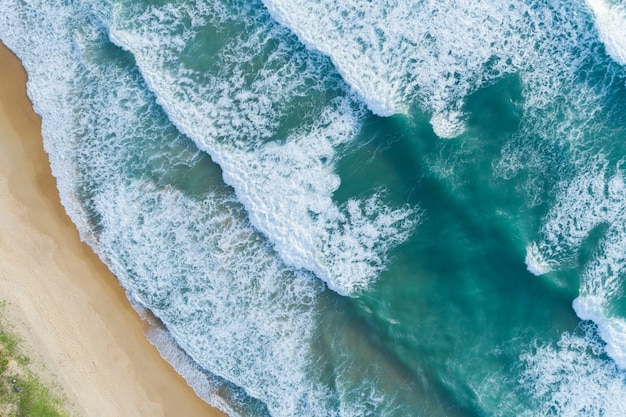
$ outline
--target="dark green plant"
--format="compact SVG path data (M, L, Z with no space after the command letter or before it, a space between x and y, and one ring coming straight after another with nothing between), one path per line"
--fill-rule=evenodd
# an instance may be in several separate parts
M19 351L19 339L14 335L6 330L7 324L0 318L0 410L14 410L8 415L19 417L70 417L65 410L63 401L35 376L28 367L31 360ZM10 375L9 364L13 360L20 370L19 375Z

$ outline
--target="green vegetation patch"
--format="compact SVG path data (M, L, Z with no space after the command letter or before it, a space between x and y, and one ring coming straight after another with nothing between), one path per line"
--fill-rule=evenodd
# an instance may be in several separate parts
M5 321L0 319L0 417L70 417L64 409L64 402L52 392L51 388L42 383L32 372L28 366L30 360L19 351L19 339L7 330Z

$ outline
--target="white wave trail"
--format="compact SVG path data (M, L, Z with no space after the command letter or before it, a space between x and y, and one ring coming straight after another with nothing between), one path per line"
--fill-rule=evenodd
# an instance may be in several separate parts
M435 5L428 2L390 0L379 2L363 2L355 0L340 2L324 1L316 2L285 0L263 0L275 20L295 32L303 43L329 56L343 77L363 99L372 112L382 116L406 112L416 95L427 101L427 108L436 113L447 113L451 101L461 99L472 88L470 79L476 77L492 55L492 45L499 40L490 31L502 24L497 13L505 9L490 2L454 2Z
M621 166L615 167L610 174L607 162L597 162L595 166L591 164L586 165L589 172L580 175L563 188L556 201L546 216L539 238L528 246L526 261L529 271L540 275L560 268L573 266L579 250L592 231L602 225L607 228L589 262L583 266L580 281L579 297L574 301L573 306L578 316L583 320L593 320L598 327L600 335L607 344L606 352L622 369L626 369L626 322L623 318L611 316L607 311L607 307L620 296L626 269L626 188Z
M549 416L570 417L621 417L626 415L626 373L616 367L612 361L604 358L605 350L592 325L588 325L573 333L563 333L556 346L536 342L534 346L520 357L526 369L521 376L520 381L525 397L529 396L532 401L530 409L516 414L522 417Z
M304 44L329 56L341 75L374 113L383 116L406 112L415 105L432 115L431 123L436 134L443 138L456 137L465 130L464 103L468 95L498 78L508 74L520 74L529 94L550 100L554 96L546 88L556 89L554 73L567 71L581 59L570 56L569 51L581 51L580 34L585 32L586 22L580 23L579 7L571 2L550 1L530 4L524 1L497 2L456 0L447 2L386 0L373 2L350 0L340 2L325 0L312 2L305 0L262 0L266 7L277 21L294 32ZM533 99L534 103L528 102L530 109L541 104ZM574 17L568 22L563 22L563 16Z
M341 206L332 200L341 180L334 172L339 148L352 141L358 132L364 109L345 92L345 88L318 54L310 54L298 45L285 30L274 24L268 16L246 17L246 10L216 17L214 12L201 12L188 4L170 5L158 8L134 6L127 10L116 9L110 29L110 37L116 44L132 53L143 75L171 120L222 168L225 182L234 188L238 198L245 206L253 225L268 237L283 260L290 266L311 271L341 295L353 294L368 287L385 267L389 251L409 236L416 223L416 210L410 207L390 208L376 194L364 199L355 198ZM227 40L209 59L220 63L220 68L199 69L192 67L183 55L191 40L199 37L222 19L232 19L245 26ZM281 119L304 118L296 128L281 126ZM257 66L254 73L248 75L246 66L252 59ZM303 105L306 110L304 117L290 113ZM270 55L263 55L269 44L274 49ZM306 102L289 105L305 96ZM319 98L327 92L331 94L331 99ZM195 16L187 21L179 17L189 15ZM286 128L289 133L276 133Z
M626 7L622 4L614 4L605 0L586 0L587 5L591 8L595 17L595 24L600 38L604 44L609 55L618 63L622 65L626 65Z
M573 307L577 315L583 320L589 320L594 322L598 328L598 334L606 343L605 349L608 356L610 356L621 369L626 370L626 320L620 318L607 316L604 307L606 300L602 297L588 296L580 296L574 300Z

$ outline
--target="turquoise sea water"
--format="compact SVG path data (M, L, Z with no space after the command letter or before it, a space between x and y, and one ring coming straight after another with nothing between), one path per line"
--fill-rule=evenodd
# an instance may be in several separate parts
M626 125L626 3L610 0L516 2L388 0L378 2L274 0L252 1L0 0L0 38L21 58L29 75L28 92L42 120L45 145L64 205L82 235L114 273L141 314L150 311L164 323L146 334L205 400L234 416L626 416L626 187L624 180Z

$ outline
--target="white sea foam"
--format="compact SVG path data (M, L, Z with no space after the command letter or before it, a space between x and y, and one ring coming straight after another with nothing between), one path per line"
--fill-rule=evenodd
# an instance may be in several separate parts
M247 414L239 413L246 408L236 396L237 387L222 380L198 366L178 344L172 339L171 335L166 329L152 323L152 313L139 303L134 303L133 307L147 324L145 332L147 338L157 349L162 358L171 364L200 398L218 408L230 417L242 417ZM228 401L221 397L228 394ZM248 411L247 415L253 415Z
M538 266L537 271L543 273L559 268L573 266L578 250L584 241L595 228L604 223L614 223L620 216L620 197L605 193L606 181L606 167L596 167L597 173L583 174L569 183L565 183L561 186L561 190L547 215L544 219L540 238L527 247L527 264L531 267ZM594 169L590 163L587 168ZM616 201L613 197L619 197Z
M434 133L440 138L449 139L459 136L466 128L464 121L462 120L463 114L459 112L453 112L449 113L435 113L431 118L430 123L433 128Z
M520 379L525 395L532 399L529 410L517 414L526 417L553 415L563 417L620 417L626 415L626 404L623 399L626 398L626 375L623 370L619 370L612 361L603 358L604 347L592 326L584 326L582 334L563 333L556 346L539 343L520 357L526 368Z
M245 388L248 394L263 401L273 415L321 414L329 407L328 393L324 386L317 386L304 369L307 364L312 325L311 304L315 302L317 288L309 278L295 276L281 266L251 228L243 223L234 203L232 212L228 212L228 201L221 201L218 195L210 195L202 202L193 202L174 190L156 190L144 184L134 184L121 190L113 184L97 197L96 206L103 215L104 228L99 237L101 244L114 250L111 254L124 269L115 272L140 301L151 308L166 324L177 343L200 365ZM153 262L154 254L159 254L163 262ZM289 395L290 401L283 400L285 392Z
M374 113L384 116L403 112L417 100L426 110L436 113L456 112L468 92L477 87L472 83L479 81L485 65L497 50L496 43L502 41L494 30L503 31L508 29L502 13L506 8L486 2L459 2L434 5L416 1L396 1L370 2L348 1L339 3L328 1L315 2L276 0L264 0L265 5L276 20L293 31L304 44L329 56L341 74Z
M327 282L330 288L341 294L350 294L368 286L372 280L385 265L386 246L391 246L405 240L413 222L410 210L393 210L384 206L377 194L364 201L352 198L344 207L338 207L330 198L341 180L332 172L332 166L320 162L321 158L333 159L332 143L342 137L350 138L352 131L353 122L351 112L341 113L330 111L323 115L313 133L306 133L282 145L268 144L255 153L231 152L220 157L221 164L230 168L224 171L224 180L236 188L238 199L247 207L252 224L269 237L285 262L290 265L312 271ZM263 191L267 189L269 183L272 187L273 198L268 198Z
M550 262L550 261L544 258L538 246L534 241L526 247L526 255L525 262L527 266L528 271L535 275L542 275L554 270L554 266Z
M245 205L253 225L268 237L287 265L312 271L338 293L345 295L367 288L385 267L388 252L396 245L406 239L415 224L415 211L407 207L394 209L385 205L376 194L364 199L353 199L340 207L331 197L339 185L339 177L333 172L338 147L350 142L358 132L363 109L346 94L340 80L334 79L322 57L297 47L287 33L268 18L255 20L255 26L239 32L215 54L221 68L213 72L196 70L188 66L181 57L186 39L192 39L200 29L190 24L180 33L173 35L171 25L162 24L183 12L168 5L157 12L152 8L147 11L134 10L141 25L129 25L127 20L113 22L109 35L115 43L132 52L144 76L172 121L204 150L221 166L225 181L234 188L238 198ZM281 118L292 117L288 105L301 96L310 97L309 107L300 126L287 134L278 134ZM253 57L262 56L269 39L273 40L274 52L263 59L253 81L247 80L244 66ZM335 90L336 99L318 104L313 100L320 90Z
M329 56L343 77L374 113L384 116L404 112L415 104L433 115L432 123L436 133L442 137L457 136L463 127L453 115L461 111L468 95L495 79L507 74L519 74L529 95L528 108L541 109L554 98L554 92L559 90L557 74L569 73L580 61L582 56L572 56L573 51L586 53L587 26L581 5L558 1L532 5L522 1L497 2L475 1L432 2L387 0L375 2L350 1L262 0L276 20L293 31L304 44Z
M598 151L588 151L604 140L607 127L620 118L614 108L606 104L620 87L623 75L608 55L600 53L601 40L597 30L593 30L593 16L585 2L550 1L541 3L520 20L522 37L531 42L522 44L528 47L519 48L520 65L516 65L522 88L520 106L524 112L519 127L512 139L502 148L502 156L495 166L496 175L508 180L516 177L517 187L525 196L529 206L536 206L544 202L561 181L569 181L576 170L584 170L585 161Z
M623 250L626 245L626 189L622 172L619 165L609 173L609 165L602 163L590 164L585 165L588 172L580 175L563 188L545 219L540 239L529 246L527 253L527 263L531 272L543 273L556 269L572 265L583 243L594 229L600 225L605 225L606 231L599 241L590 259L583 267L580 280L580 295L574 302L573 306L578 316L584 320L592 320L598 327L599 334L607 344L606 352L621 368L626 369L626 323L623 318L610 316L606 312L612 301L620 296L626 271L626 255Z
M574 300L573 307L577 315L583 320L592 320L597 326L600 337L607 343L606 352L615 362L621 369L626 370L626 321L620 318L608 317L605 312L605 299L597 296L580 296Z
M600 37L606 48L608 54L618 63L622 65L626 65L626 7L622 4L612 4L611 2L603 0L586 0L586 2L592 10L595 17L595 24Z

